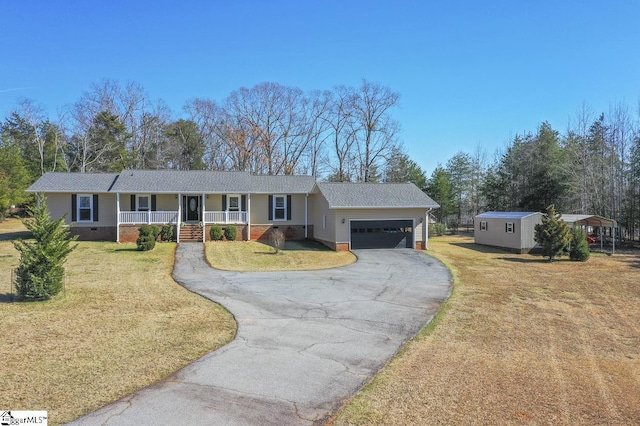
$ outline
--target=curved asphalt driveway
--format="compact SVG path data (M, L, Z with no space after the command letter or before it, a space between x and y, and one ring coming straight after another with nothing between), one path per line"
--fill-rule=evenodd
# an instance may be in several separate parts
M364 384L393 356L400 346L431 320L451 291L450 272L437 260L416 250L357 250L358 261L350 266L322 271L237 273L213 270L204 262L202 244L179 244L173 277L189 289L223 305L234 315L239 325L236 340L182 369L167 379L77 420L73 424L104 425L153 425L169 423L215 425L310 425L324 420Z

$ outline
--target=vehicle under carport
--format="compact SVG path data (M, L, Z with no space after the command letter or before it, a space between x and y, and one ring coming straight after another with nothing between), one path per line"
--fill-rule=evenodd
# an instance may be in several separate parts
M380 249L403 248L413 248L413 243L414 239L413 230L414 225L412 220L350 220L351 244L351 249Z

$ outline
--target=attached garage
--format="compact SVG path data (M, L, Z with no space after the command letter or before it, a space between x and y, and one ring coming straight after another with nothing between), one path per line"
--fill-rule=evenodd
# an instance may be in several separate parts
M314 189L309 205L310 219L314 223L313 238L336 250L413 248L422 250L427 248L428 234L427 220L429 211L439 206L422 191L412 183L318 183Z
M386 249L393 248L413 248L414 235L413 234L413 220L350 220L351 238L351 249L377 249L382 248Z

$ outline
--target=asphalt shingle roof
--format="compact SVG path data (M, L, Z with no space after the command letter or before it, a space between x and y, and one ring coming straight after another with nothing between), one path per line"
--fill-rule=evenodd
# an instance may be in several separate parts
M80 193L84 192L91 193L98 193L109 192L118 174L114 173L87 173L81 174L77 173L47 172L27 189L31 192L71 192Z
M312 176L297 176L281 175L277 176L261 175L251 175L251 193L286 194L309 193L313 190L315 183L315 178Z
M416 186L410 183L318 183L317 187L327 200L330 208L336 209L341 208L435 208L440 206Z
M246 193L251 191L251 176L245 172L209 171L187 171L165 170L124 170L113 185L112 192L179 193Z

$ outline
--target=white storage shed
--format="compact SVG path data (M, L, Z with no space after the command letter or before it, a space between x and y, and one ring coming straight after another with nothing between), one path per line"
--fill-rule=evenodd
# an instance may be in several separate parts
M476 216L474 220L474 231L475 243L484 245L497 247L518 253L527 253L537 245L534 239L534 228L536 224L541 223L542 213L536 212L496 212L492 211L483 213Z

